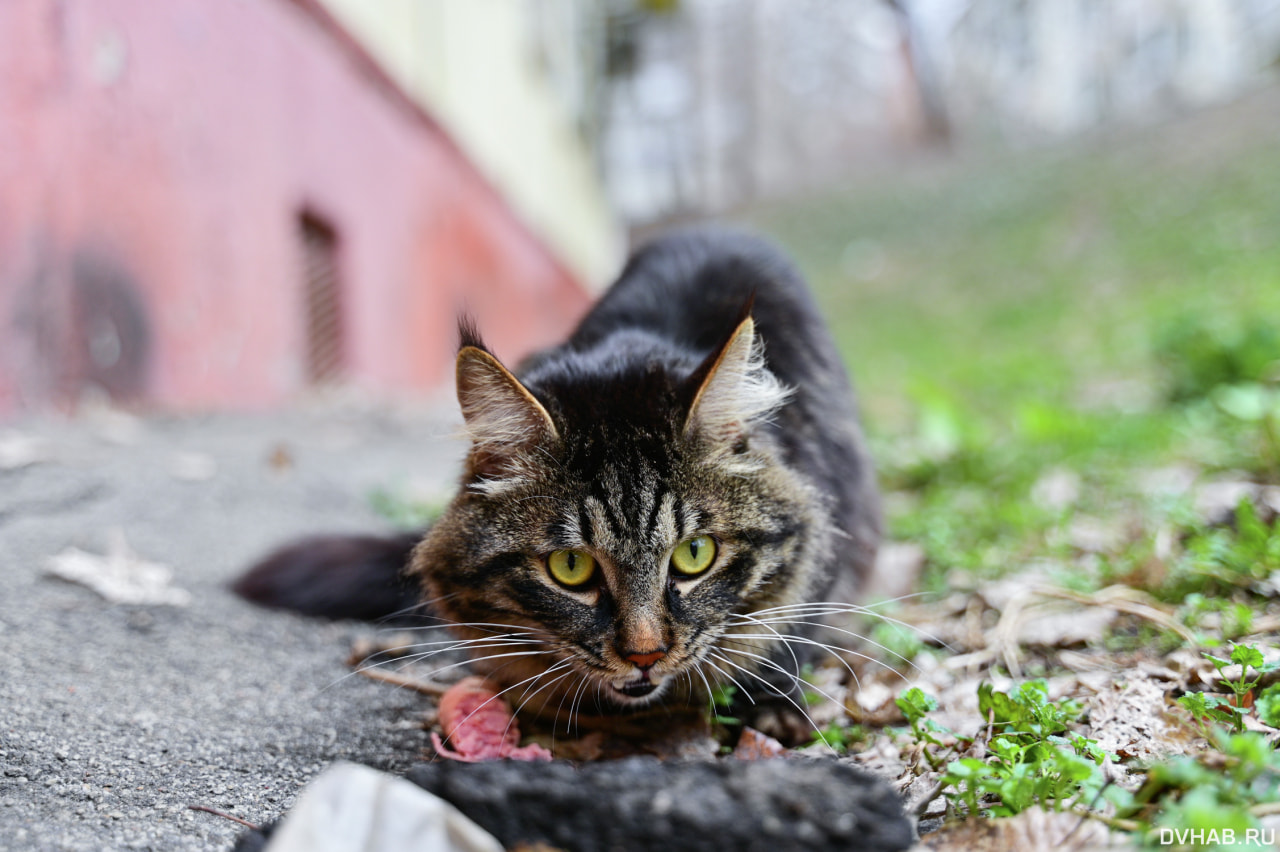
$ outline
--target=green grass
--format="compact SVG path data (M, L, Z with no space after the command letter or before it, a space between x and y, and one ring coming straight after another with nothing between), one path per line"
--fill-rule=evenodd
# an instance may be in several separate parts
M1224 359L1266 366L1280 324L1280 122L1258 122L1256 104L1245 104L1103 142L1000 158L968 159L863 182L826 196L755 211L750 223L776 236L792 252L817 291L861 394L885 490L907 496L890 503L890 534L926 545L934 584L953 567L988 575L1053 551L1045 535L1065 519L1027 499L1035 481L1051 468L1066 467L1081 477L1080 512L1113 516L1140 501L1133 482L1140 469L1184 462L1204 472L1236 467L1273 480L1280 470L1280 403L1271 420L1252 423L1228 414L1229 402L1250 406L1265 389L1195 401L1179 390L1179 374L1225 376Z
M1151 131L1119 143L946 168L853 187L838 194L761 212L753 218L795 253L833 319L834 331L868 403L873 425L897 426L897 418L918 395L942 395L961 403L985 421L1007 427L1027 400L1059 405L1076 403L1092 383L1121 379L1152 381L1151 336L1181 316L1280 316L1280 161L1276 141L1243 127L1201 156L1177 156L1184 136L1201 130L1193 125Z

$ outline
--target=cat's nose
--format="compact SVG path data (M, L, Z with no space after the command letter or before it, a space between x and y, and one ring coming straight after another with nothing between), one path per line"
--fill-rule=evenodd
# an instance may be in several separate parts
M629 652L624 654L624 658L633 663L642 669L647 669L651 667L666 656L666 649L662 648L647 652Z

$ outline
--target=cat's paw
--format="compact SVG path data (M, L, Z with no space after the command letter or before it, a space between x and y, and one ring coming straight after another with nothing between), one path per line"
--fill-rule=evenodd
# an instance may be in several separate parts
M814 728L809 719L795 708L783 703L761 703L754 707L750 713L746 714L749 726L781 743L789 748L803 745L812 741L814 736Z

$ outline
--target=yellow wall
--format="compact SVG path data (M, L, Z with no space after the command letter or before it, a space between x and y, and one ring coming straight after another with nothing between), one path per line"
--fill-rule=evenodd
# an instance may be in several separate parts
M322 0L339 20L374 54L397 81L444 124L527 222L588 286L599 286L615 273L623 250L622 230L608 204L591 152L576 128L572 105L573 87L554 82L546 67L574 67L577 16L589 13L591 0L386 0Z

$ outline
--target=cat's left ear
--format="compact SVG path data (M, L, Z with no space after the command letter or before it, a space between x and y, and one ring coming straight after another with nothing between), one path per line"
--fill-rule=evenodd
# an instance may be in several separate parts
M791 391L771 373L765 364L763 346L757 335L753 319L748 315L740 322L724 344L710 355L694 373L691 380L699 383L685 424L685 435L699 433L708 438L726 445L733 445L740 441L755 423L766 420L784 404Z
M559 435L550 415L541 403L485 346L472 322L465 318L459 323L460 343L456 364L456 378L458 401L473 445L468 462L470 473L483 479L498 481L518 478L533 449L556 441Z
M487 350L478 346L466 345L458 353L456 367L457 392L463 416L476 448L492 453L509 452L558 437L557 431L547 411L530 391Z

